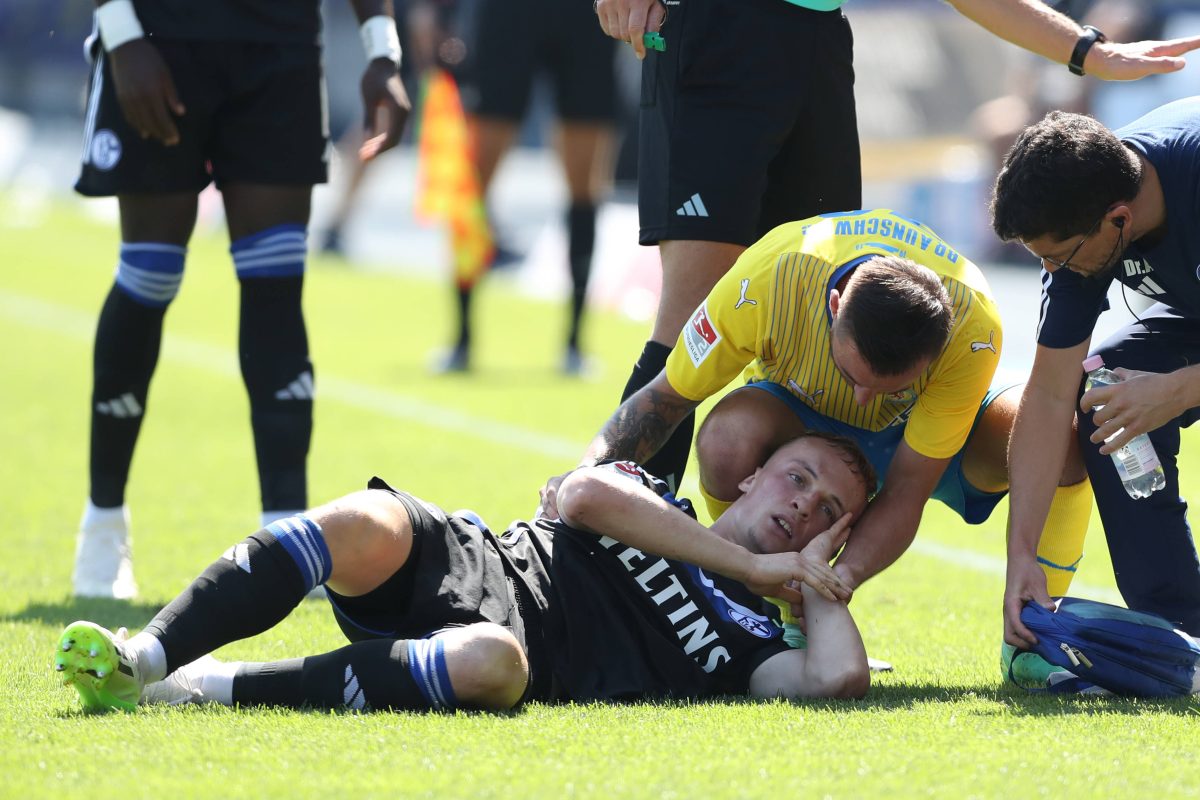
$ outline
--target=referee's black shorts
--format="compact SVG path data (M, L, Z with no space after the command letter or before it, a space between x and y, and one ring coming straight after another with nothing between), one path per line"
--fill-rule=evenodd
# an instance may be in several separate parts
M144 139L127 123L117 99L107 54L99 53L94 62L89 89L81 173L75 189L82 194L92 196L138 193L198 192L214 179L219 187L229 183L309 186L327 180L328 129L320 48L314 44L189 41L154 38L153 42L167 65L186 113L175 120L180 132L179 144L167 147L156 140Z
M642 244L667 240L703 240L748 245L779 224L825 212L858 209L861 204L861 169L853 87L853 38L848 22L840 12L816 12L779 0L679 0L671 5L662 31L666 52L649 51L642 67L638 186Z
M468 30L468 61L463 72L463 102L467 111L483 116L518 121L525 115L536 74L547 73L554 84L556 117L566 121L611 124L615 119L616 99L614 58L617 42L603 34L589 0L481 0Z

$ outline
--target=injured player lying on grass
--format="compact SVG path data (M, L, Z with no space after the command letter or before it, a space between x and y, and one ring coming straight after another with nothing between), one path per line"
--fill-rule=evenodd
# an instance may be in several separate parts
M224 704L365 709L509 709L526 700L615 700L748 694L760 697L862 697L870 686L866 653L846 603L851 593L828 565L867 503L876 476L853 442L824 434L807 434L784 444L742 484L743 494L710 529L698 523L688 501L675 499L659 481L629 461L578 469L562 485L557 505L562 518L517 522L499 536L470 513L450 514L374 479L367 489L270 525L231 547L132 639L84 621L66 627L56 648L55 667L88 709L133 708L139 703L213 702ZM325 585L334 615L351 644L329 653L268 663L220 662L207 654L225 644L267 631L286 617L315 585ZM809 635L806 650L785 644L778 611L763 595L802 605Z

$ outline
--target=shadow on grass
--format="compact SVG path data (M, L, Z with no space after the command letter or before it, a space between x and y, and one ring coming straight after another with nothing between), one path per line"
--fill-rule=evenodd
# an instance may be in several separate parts
M78 620L87 620L113 630L119 627L142 628L160 609L162 604L95 598L70 598L58 603L48 602L35 602L18 611L0 615L0 622L35 623L55 627L63 627Z
M798 710L827 711L842 713L892 711L910 711L940 703L954 707L954 713L964 717L1023 716L1038 717L1103 714L1107 719L1116 715L1141 716L1151 713L1179 716L1196 716L1200 711L1197 698L1121 698L1069 695L1036 695L1019 689L954 686L914 686L910 687L887 687L861 700L800 700L791 702ZM622 702L559 702L535 701L506 711L461 710L448 714L446 718L474 717L518 719L530 710L562 709L583 711L589 708L629 706L683 711L698 706L720 707L774 704L779 701L739 696L724 696L699 700L669 699ZM249 713L354 716L365 714L440 714L436 712L383 709L359 710L306 707L296 709L262 706L237 706L233 711ZM68 720L111 715L120 717L129 712L117 710L95 711L67 708L52 713L57 719ZM206 705L186 705L169 710L173 713L212 713L217 707ZM989 701L1003 707L961 707L979 700ZM167 706L153 706L154 710L164 710Z
M964 712L976 716L1053 716L1105 714L1127 714L1135 717L1150 712L1187 716L1200 715L1200 697L1158 698L1130 698L1040 693L1027 691L1014 686L975 686L924 684L874 686L863 700L840 700L818 699L792 701L798 707L845 712L860 710L865 712L910 710L942 703L956 706L983 701L984 705L970 709ZM734 697L701 701L713 704L751 704L770 702L748 697Z

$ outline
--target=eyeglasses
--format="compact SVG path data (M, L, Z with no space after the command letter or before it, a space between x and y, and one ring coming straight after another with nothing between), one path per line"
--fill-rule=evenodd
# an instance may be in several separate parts
M1103 218L1097 220L1072 250L1065 259L1060 261L1046 256L1039 256L1040 260L1059 269L1070 269L1069 265L1086 241L1095 233L1103 219Z

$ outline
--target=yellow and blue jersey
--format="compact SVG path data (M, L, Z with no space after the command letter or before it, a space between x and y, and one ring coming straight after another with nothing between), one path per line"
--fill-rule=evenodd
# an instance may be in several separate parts
M872 432L903 424L905 441L917 452L931 458L950 458L963 446L997 367L1002 343L1001 319L982 271L927 227L887 209L828 214L779 226L745 251L690 318L667 362L667 377L674 390L697 402L717 393L741 371L747 381L771 381L784 387L820 415ZM851 385L833 363L830 347L832 317L829 310L829 293L857 264L880 254L903 257L929 268L941 278L953 308L953 325L947 346L909 388L889 395L877 395L867 406L858 406Z

